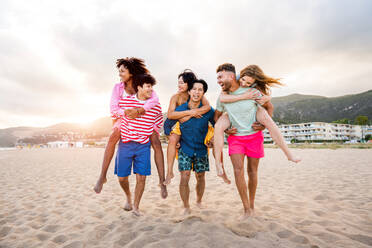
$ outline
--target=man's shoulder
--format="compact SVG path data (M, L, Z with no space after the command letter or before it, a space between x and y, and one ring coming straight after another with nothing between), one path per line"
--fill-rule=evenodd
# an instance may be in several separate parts
M174 110L179 111L186 110L188 107L188 102L187 102L183 104L182 104L175 108L177 109Z

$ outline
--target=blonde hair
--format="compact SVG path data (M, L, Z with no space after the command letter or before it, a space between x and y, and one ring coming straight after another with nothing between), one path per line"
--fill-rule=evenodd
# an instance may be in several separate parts
M250 65L241 70L240 74L240 78L247 76L251 77L255 79L256 87L259 90L264 94L266 95L270 94L270 87L281 85L283 85L279 80L281 79L272 78L264 74L264 73L260 67L256 65Z

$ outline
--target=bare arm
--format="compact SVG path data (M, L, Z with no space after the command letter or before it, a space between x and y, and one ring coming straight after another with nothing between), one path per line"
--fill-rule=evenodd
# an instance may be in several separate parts
M217 121L220 117L222 114L223 113L217 110L215 110L214 117L214 121L217 122Z
M226 92L221 92L220 97L220 101L225 103L229 103L236 102L242 100L246 100L250 99L253 100L257 99L258 96L259 98L260 92L256 89L251 88L242 94L236 95L232 95L224 93Z
M196 110L195 109L193 110L179 111L175 111L178 98L178 95L176 94L172 96L169 106L167 116L168 119L173 119L177 120L187 116L193 116L197 114Z
M211 110L211 107L208 100L207 100L205 96L203 96L202 101L202 107L197 109L198 114L202 115L207 113L207 112Z
M269 101L270 102L267 102L263 105L262 105L266 110L270 116L271 117L273 116L274 108L273 104Z

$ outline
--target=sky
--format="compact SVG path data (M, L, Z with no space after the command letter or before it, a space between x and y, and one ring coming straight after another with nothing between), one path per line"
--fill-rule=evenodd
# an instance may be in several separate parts
M285 86L272 89L272 97L289 95L294 93L332 97L363 92L371 89L372 67L372 0L312 0L252 1L248 0L212 1L128 1L78 0L70 1L2 0L0 12L0 128L19 126L46 126L62 122L86 123L109 115L109 104L112 88L119 80L115 62L117 58L136 57L144 59L148 68L158 82L154 89L158 95L164 112L166 112L170 98L177 90L177 75L187 68L191 69L210 85L206 96L214 107L221 88L216 83L216 67L227 62L234 64L238 71L250 64L258 64L267 75L281 79Z

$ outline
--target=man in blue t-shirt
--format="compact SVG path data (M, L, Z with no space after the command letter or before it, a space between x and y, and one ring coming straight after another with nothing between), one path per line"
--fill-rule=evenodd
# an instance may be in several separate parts
M179 150L178 157L179 170L181 174L181 178L179 190L180 190L180 195L184 205L185 210L184 214L189 214L191 212L189 202L189 182L191 171L192 169L195 173L197 182L196 188L197 198L197 204L200 208L205 187L205 171L209 171L208 149L204 142L204 140L208 131L208 126L210 122L214 126L214 110L212 109L200 118L190 117L186 117L179 119L181 132L180 145L181 145ZM184 104L179 106L174 110L178 111L183 111L202 107L201 100L208 88L207 84L204 80L200 79L192 82L188 85L188 90L190 97L188 101Z

